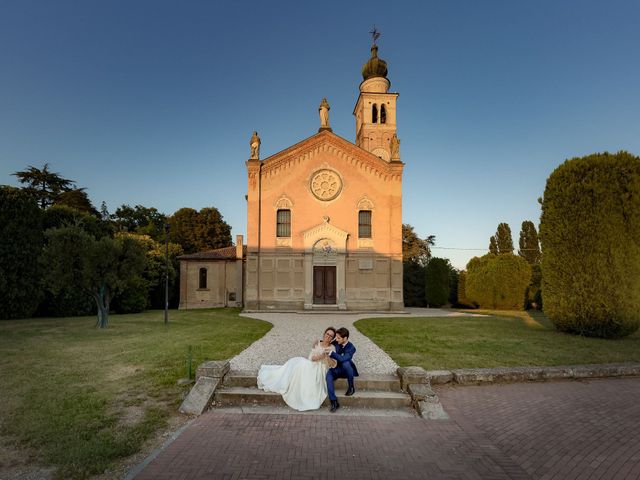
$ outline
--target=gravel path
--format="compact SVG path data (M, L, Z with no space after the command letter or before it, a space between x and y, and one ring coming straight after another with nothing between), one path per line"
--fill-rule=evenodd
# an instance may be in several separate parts
M273 324L273 328L263 337L255 342L230 361L232 370L256 374L262 364L282 365L290 358L298 356L308 356L314 341L321 338L325 328L329 326L349 328L350 340L355 346L357 350L353 360L361 374L395 374L398 366L385 352L372 341L357 330L352 323L363 318L403 317L410 316L424 317L429 316L461 316L466 314L437 309L405 309L409 314L343 313L243 313L242 316L263 320Z

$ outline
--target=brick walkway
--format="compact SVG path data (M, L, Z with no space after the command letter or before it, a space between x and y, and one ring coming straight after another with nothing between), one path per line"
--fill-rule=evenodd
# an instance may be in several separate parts
M464 387L436 387L445 409L452 418L447 421L427 421L413 418L288 415L209 413L200 417L138 475L136 479L306 479L310 478L343 479L564 479L615 479L628 480L640 478L640 378L628 378Z

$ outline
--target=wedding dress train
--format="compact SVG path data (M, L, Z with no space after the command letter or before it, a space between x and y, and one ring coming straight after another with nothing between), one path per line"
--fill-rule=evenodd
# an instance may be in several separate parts
M328 359L319 361L312 361L311 358L324 352L321 344L313 348L308 358L298 357L291 358L283 365L264 365L260 367L257 379L258 388L268 391L281 394L287 405L296 410L303 411L318 409L327 396L326 373L328 369Z

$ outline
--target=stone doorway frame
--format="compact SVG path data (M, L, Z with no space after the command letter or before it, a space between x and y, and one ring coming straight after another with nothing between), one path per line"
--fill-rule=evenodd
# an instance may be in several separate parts
M305 296L304 307L306 311L314 308L313 297L313 266L336 266L336 307L340 310L346 310L346 299L345 286L346 270L345 266L346 260L348 232L342 230L330 224L330 217L324 216L323 222L308 230L303 233L304 259Z

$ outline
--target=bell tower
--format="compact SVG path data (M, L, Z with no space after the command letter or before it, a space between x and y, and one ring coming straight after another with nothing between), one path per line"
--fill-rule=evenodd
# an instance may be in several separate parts
M353 113L356 118L356 145L363 149L368 151L388 162L400 161L399 150L399 141L397 137L396 112L396 104L398 93L389 92L390 82L387 78L387 63L378 57L378 47L375 42L376 37L374 34L374 42L371 48L371 57L364 65L362 69L363 82L359 85L360 93Z

